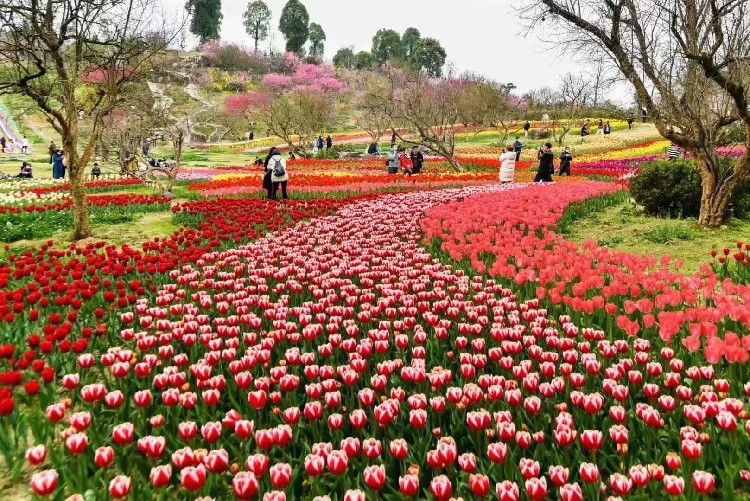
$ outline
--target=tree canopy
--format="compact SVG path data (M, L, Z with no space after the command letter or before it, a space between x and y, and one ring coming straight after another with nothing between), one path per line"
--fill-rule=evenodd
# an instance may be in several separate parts
M279 29L286 39L286 51L295 53L301 55L303 54L303 48L309 37L309 15L307 10L303 4L298 0L289 0L282 11L279 25Z
M326 35L321 25L317 23L310 23L309 28L309 38L310 46L309 55L314 58L322 57L324 52L324 43L326 39Z
M373 69L377 61L375 59L372 54L366 51L361 51L356 54L354 64L355 69L362 70L369 69Z
M404 48L401 37L396 31L388 29L382 29L377 32L372 41L372 55L378 63L383 64L392 59L402 59L404 56Z
M254 49L257 53L259 42L267 39L269 33L269 29L272 13L266 3L261 0L257 0L249 3L247 9L243 15L245 28L247 33L254 41Z
M415 28L411 27L406 29L402 37L402 44L404 51L404 55L407 61L412 62L414 61L417 49L418 44L421 39L421 34L419 30Z
M219 38L222 18L221 5L221 0L188 0L186 7L192 15L190 26L190 30L194 35L198 36L201 43Z
M417 43L414 55L413 62L414 66L419 69L423 69L429 76L438 77L442 75L442 69L445 63L447 56L446 52L438 40L431 38L423 38Z
M355 55L351 47L339 49L333 58L333 64L337 67L348 69L350 70L355 68Z

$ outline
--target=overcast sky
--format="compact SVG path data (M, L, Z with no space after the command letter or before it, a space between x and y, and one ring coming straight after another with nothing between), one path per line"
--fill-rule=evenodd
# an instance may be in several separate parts
M569 71L580 72L585 66L546 48L534 33L525 38L522 34L523 26L514 9L514 2L507 0L462 0L458 1L438 0L302 0L308 11L311 22L319 22L326 34L325 53L328 60L342 47L353 46L355 51L370 50L375 32L381 28L393 29L401 33L410 26L418 28L423 36L437 38L447 51L449 61L461 71L472 70L500 82L514 82L520 92L547 85L556 88L559 76ZM221 32L221 39L251 45L251 41L244 30L242 15L249 2L245 0L222 0L223 21ZM285 41L278 30L278 21L286 0L265 0L274 15L271 28L275 47L282 49ZM182 9L186 0L163 0L168 9ZM620 92L623 96L627 98L627 92Z

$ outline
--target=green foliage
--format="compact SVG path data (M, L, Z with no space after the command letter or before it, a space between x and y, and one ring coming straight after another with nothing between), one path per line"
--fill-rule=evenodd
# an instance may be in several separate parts
M414 55L414 64L417 68L422 69L430 76L439 78L442 74L442 69L445 63L447 56L445 49L441 45L439 41L433 38L424 38L418 41Z
M415 60L415 56L417 51L418 44L421 40L421 36L420 32L415 28L411 27L404 31L402 38L402 43L404 50L404 55L407 61L412 62Z
M631 192L636 202L644 207L645 212L650 215L666 217L698 217L700 209L701 189L701 181L699 173L694 163L687 161L660 161L650 163L642 167L638 175L631 183Z
M222 16L221 9L221 0L189 0L185 7L192 12L190 28L191 33L199 37L201 43L211 40L219 39Z
M303 46L307 42L309 34L309 15L304 5L298 0L289 0L283 9L280 20L279 29L286 39L286 48L287 52L293 52L302 55L303 51Z
M355 54L351 48L342 48L337 51L333 58L333 62L334 66L351 70L355 68Z
M256 0L248 4L247 9L243 15L246 32L254 41L254 48L257 53L259 41L267 40L269 32L269 26L272 16L272 12L263 0Z
M675 241L684 241L693 240L695 237L695 232L688 228L671 225L661 225L653 228L643 234L643 237L646 241L659 244L663 244Z
M309 39L310 45L309 56L315 58L322 57L324 52L324 43L326 39L326 35L322 27L317 23L310 23L309 28Z
M403 59L405 55L404 48L401 37L396 31L388 29L380 29L373 38L372 43L372 55L377 62L383 64L392 59Z
M376 63L375 57L369 52L365 51L361 51L356 54L354 64L354 68L360 70L369 70L374 68Z

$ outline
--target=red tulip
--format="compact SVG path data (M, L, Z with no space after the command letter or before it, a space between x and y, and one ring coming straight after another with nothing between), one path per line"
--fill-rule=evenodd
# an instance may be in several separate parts
M59 423L64 418L66 410L65 406L61 403L56 404L52 404L46 408L46 415L48 420L54 424Z
M420 483L418 475L408 474L407 475L399 477L399 488L401 493L406 496L413 497L419 493L420 489Z
M196 467L188 466L181 470L181 482L183 487L190 491L195 492L200 491L205 483L207 475L205 467L201 464Z
M377 491L381 490L385 486L386 478L386 474L384 466L380 465L373 465L365 468L363 475L366 485L371 489Z
M569 476L569 469L565 467L561 466L551 466L549 470L549 475L552 482L555 486L560 487L568 482Z
M221 438L222 428L222 424L218 421L213 422L208 422L204 424L201 428L201 434L205 442L212 444L217 442ZM187 435L192 432L192 429Z
M485 475L473 473L469 475L469 486L473 494L477 496L482 497L486 496L490 490L490 482L489 478Z
M261 454L255 454L248 457L246 461L246 465L247 469L255 474L256 478L262 478L269 469L270 464L270 460L267 455Z
M191 421L186 422L178 423L178 434L181 440L188 442L193 440L197 436L198 432L198 427L196 423Z
M40 471L32 475L30 485L32 490L37 496L44 497L52 495L55 491L57 489L59 478L57 471L53 469Z
M641 465L633 465L629 470L629 476L633 483L637 487L643 487L647 486L651 479L649 472L647 468Z
M115 458L115 454L113 448L109 446L104 446L98 448L95 452L95 456L94 461L97 466L101 469L106 469L111 465Z
M583 501L584 498L582 489L578 483L571 484L565 484L560 487L560 491L559 493L561 501Z
M232 484L235 496L238 499L244 500L253 498L257 494L259 487L259 483L255 474L251 472L241 471L234 476L232 480Z
M390 442L389 446L391 454L395 460L402 460L406 458L408 454L409 450L408 443L403 439L395 439Z
M270 467L270 476L273 487L277 489L285 489L292 479L292 466L286 463L277 463Z
M365 493L360 490L349 490L344 494L343 501L366 501L367 498Z
M442 500L450 498L452 491L452 485L449 478L444 475L440 475L433 478L430 484L430 491L438 500Z
M610 484L613 490L617 495L621 496L625 496L629 494L632 489L633 483L628 477L619 473L616 473L610 476Z
M534 477L528 478L525 482L525 487L528 495L530 499L535 500L542 500L546 498L548 490L547 489L547 485L545 477L538 478Z
M709 494L714 491L715 485L715 477L711 474L701 470L697 470L692 473L691 480L693 486L699 494Z
M335 475L341 475L345 473L348 465L348 458L347 454L343 451L338 450L334 450L327 456L326 461L329 471Z
M682 477L678 477L673 475L665 475L663 479L663 483L666 491L668 495L676 497L678 496L682 496L685 488L685 481Z
M88 436L84 433L74 433L65 438L65 445L69 452L73 455L79 455L84 454L86 450L88 445Z
M582 481L589 484L598 483L600 476L598 468L595 464L589 463L581 463L580 466L579 471Z
M496 493L500 501L518 501L520 498L520 491L517 484L510 481L506 480L496 484Z
M326 463L326 459L324 457L314 454L310 454L305 457L304 465L305 464L305 473L311 477L316 477L322 474L324 471Z
M172 470L170 465L161 465L161 466L152 467L149 477L151 483L153 487L158 488L164 487L169 484L172 474Z
M584 448L589 451L596 451L600 450L603 446L604 440L602 432L598 430L584 430L581 435L581 443Z
M476 471L477 467L477 460L476 456L472 453L465 453L458 456L458 461L460 468L464 471L468 473L472 473Z
M26 460L33 466L37 466L44 462L47 456L47 448L43 445L38 445L27 449L26 454Z
M488 445L487 452L488 457L492 462L497 464L505 462L508 456L509 452L509 447L504 443L501 442L497 443L492 443Z
M229 454L223 449L219 449L217 450L211 450L203 459L203 463L210 472L215 473L221 473L225 471L229 464Z
M130 477L122 475L118 475L111 480L109 486L109 492L110 496L116 499L120 499L125 498L129 495L131 487L132 482Z

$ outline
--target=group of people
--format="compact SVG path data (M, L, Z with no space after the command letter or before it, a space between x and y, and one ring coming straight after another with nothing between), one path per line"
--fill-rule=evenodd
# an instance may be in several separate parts
M520 156L523 145L517 137L516 142L508 146L505 152L501 153L500 158L500 168L499 179L502 184L514 182L515 168L516 162L520 160ZM547 143L538 150L537 157L539 164L538 171L533 182L542 183L554 182L552 177L555 172L555 158L551 143ZM557 172L559 176L565 175L570 176L573 157L569 147L565 147L559 158L560 162L558 171Z
M313 151L313 155L316 155L324 150L330 150L333 146L333 140L329 134L325 139L321 136L318 137L314 145Z
M388 154L388 158L386 164L388 174L397 174L401 172L406 175L421 174L424 163L424 156L418 146L414 146L409 154L406 153L406 148L393 144Z
M8 140L4 135L0 137L0 153L8 153L13 152L17 144L14 138L12 144L8 142ZM23 136L21 140L19 149L21 154L30 154L29 146L29 142L26 136Z
M605 122L601 119L599 119L597 131L597 135L603 135L607 136L611 134L611 125L609 121ZM583 139L591 134L591 121L586 121L582 126L580 134ZM629 125L632 129L632 123L629 123Z

